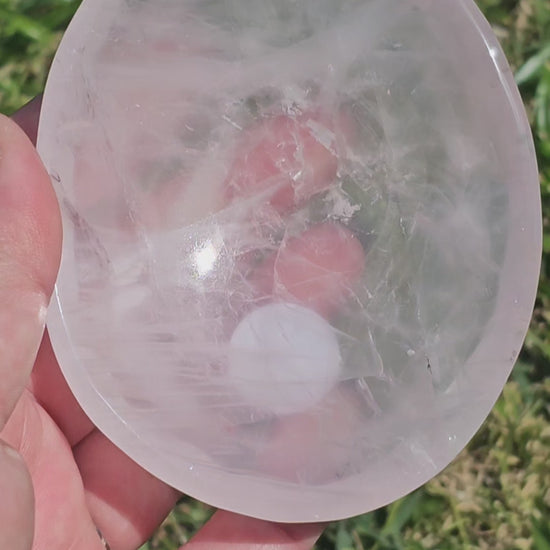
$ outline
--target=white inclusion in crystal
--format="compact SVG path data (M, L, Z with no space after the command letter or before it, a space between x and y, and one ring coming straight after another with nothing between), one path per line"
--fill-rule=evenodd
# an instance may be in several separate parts
M194 252L193 262L197 275L202 278L209 274L215 266L218 256L218 249L214 243L210 240L208 240Z
M276 414L289 414L305 410L320 401L338 380L341 366L341 357L338 341L334 330L327 321L313 311L298 305L286 303L276 303L260 307L244 317L233 333L230 343L228 375L232 384L248 405L261 408Z
M314 138L324 147L328 150L334 153L335 134L325 126L311 119L307 121L307 125L311 131Z
M357 211L361 210L361 205L357 204L351 204L350 200L338 189L333 188L327 192L325 200L331 207L331 215L337 218L340 218L344 220L349 220Z

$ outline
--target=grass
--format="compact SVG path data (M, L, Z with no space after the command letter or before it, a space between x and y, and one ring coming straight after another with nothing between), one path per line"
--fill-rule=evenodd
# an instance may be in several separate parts
M467 549L517 550L550 550L550 380L544 378L550 361L550 147L550 2L546 0L478 0L479 4L490 21L510 60L523 96L535 138L540 170L544 225L544 250L540 286L534 315L521 357L509 382L491 414L469 446L443 473L419 490L383 509L331 525L317 544L317 550L444 550ZM79 0L0 0L0 112L12 113L42 90L48 66L64 29L79 4ZM211 514L209 507L184 498L143 550L173 550L186 541Z

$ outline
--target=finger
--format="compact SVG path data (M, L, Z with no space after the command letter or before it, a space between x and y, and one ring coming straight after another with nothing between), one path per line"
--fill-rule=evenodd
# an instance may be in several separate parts
M34 528L34 502L32 484L28 471L20 455L12 448L0 441L0 548L14 550L31 550Z
M29 388L37 401L46 411L54 421L58 425L71 447L76 445L95 429L94 425L81 408L69 387L60 369L52 348L47 330L46 330L32 373Z
M40 343L44 327L47 306L57 272L60 256L61 232L60 217L56 199L45 171L33 146L18 126L8 118L0 115L0 302L3 306L0 310L0 428L4 425L26 383Z
M225 550L229 548L233 550L308 550L312 548L325 526L321 524L280 524L246 517L224 511L217 511L211 519L184 548L188 550Z
M62 430L65 436L71 445L75 444L93 430L94 426L82 410L68 387L56 361L47 332L46 331L33 369L31 383L31 388L37 400L45 409ZM36 134L42 102L42 95L39 95L14 114L12 118L25 132L32 142L36 143Z
M69 445L54 422L36 402L30 392L25 391L0 436L21 454L28 468L34 489L35 511L34 543L33 550L71 549L88 550L104 550L88 510L81 478ZM0 501L6 498L5 493L0 493ZM0 545L1 550L12 547Z
M176 490L159 481L130 459L98 431L94 431L74 449L74 456L80 470L85 489L88 506L94 521L111 547L117 550L133 550L147 540L177 502L179 494Z
M33 144L36 144L38 125L42 101L42 95L40 94L28 103L11 117L23 130L27 135Z

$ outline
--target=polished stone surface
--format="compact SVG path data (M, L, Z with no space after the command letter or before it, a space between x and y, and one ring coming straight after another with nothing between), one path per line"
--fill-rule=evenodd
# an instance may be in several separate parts
M254 516L288 522L330 520L366 512L394 500L424 483L452 460L487 416L517 358L531 315L542 247L538 180L529 128L508 65L486 22L469 0L142 0L85 0L60 48L47 86L38 144L62 205L65 235L62 266L49 321L51 339L66 378L83 408L104 433L140 464L165 481L208 503Z

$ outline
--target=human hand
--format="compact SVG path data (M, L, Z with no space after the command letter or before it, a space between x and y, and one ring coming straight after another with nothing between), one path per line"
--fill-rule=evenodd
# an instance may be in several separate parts
M76 402L63 378L44 329L46 308L52 291L60 259L61 227L58 205L46 172L29 138L34 142L40 104L35 102L13 117L29 137L12 121L0 115L0 304L0 532L0 548L14 550L103 550L105 546L97 532L98 528L113 550L134 550L147 539L178 499L178 493L151 476L120 451L96 429ZM231 545L233 550L249 550L262 547L308 550L323 528L319 525L281 525L218 511L187 546L187 550L214 549Z

